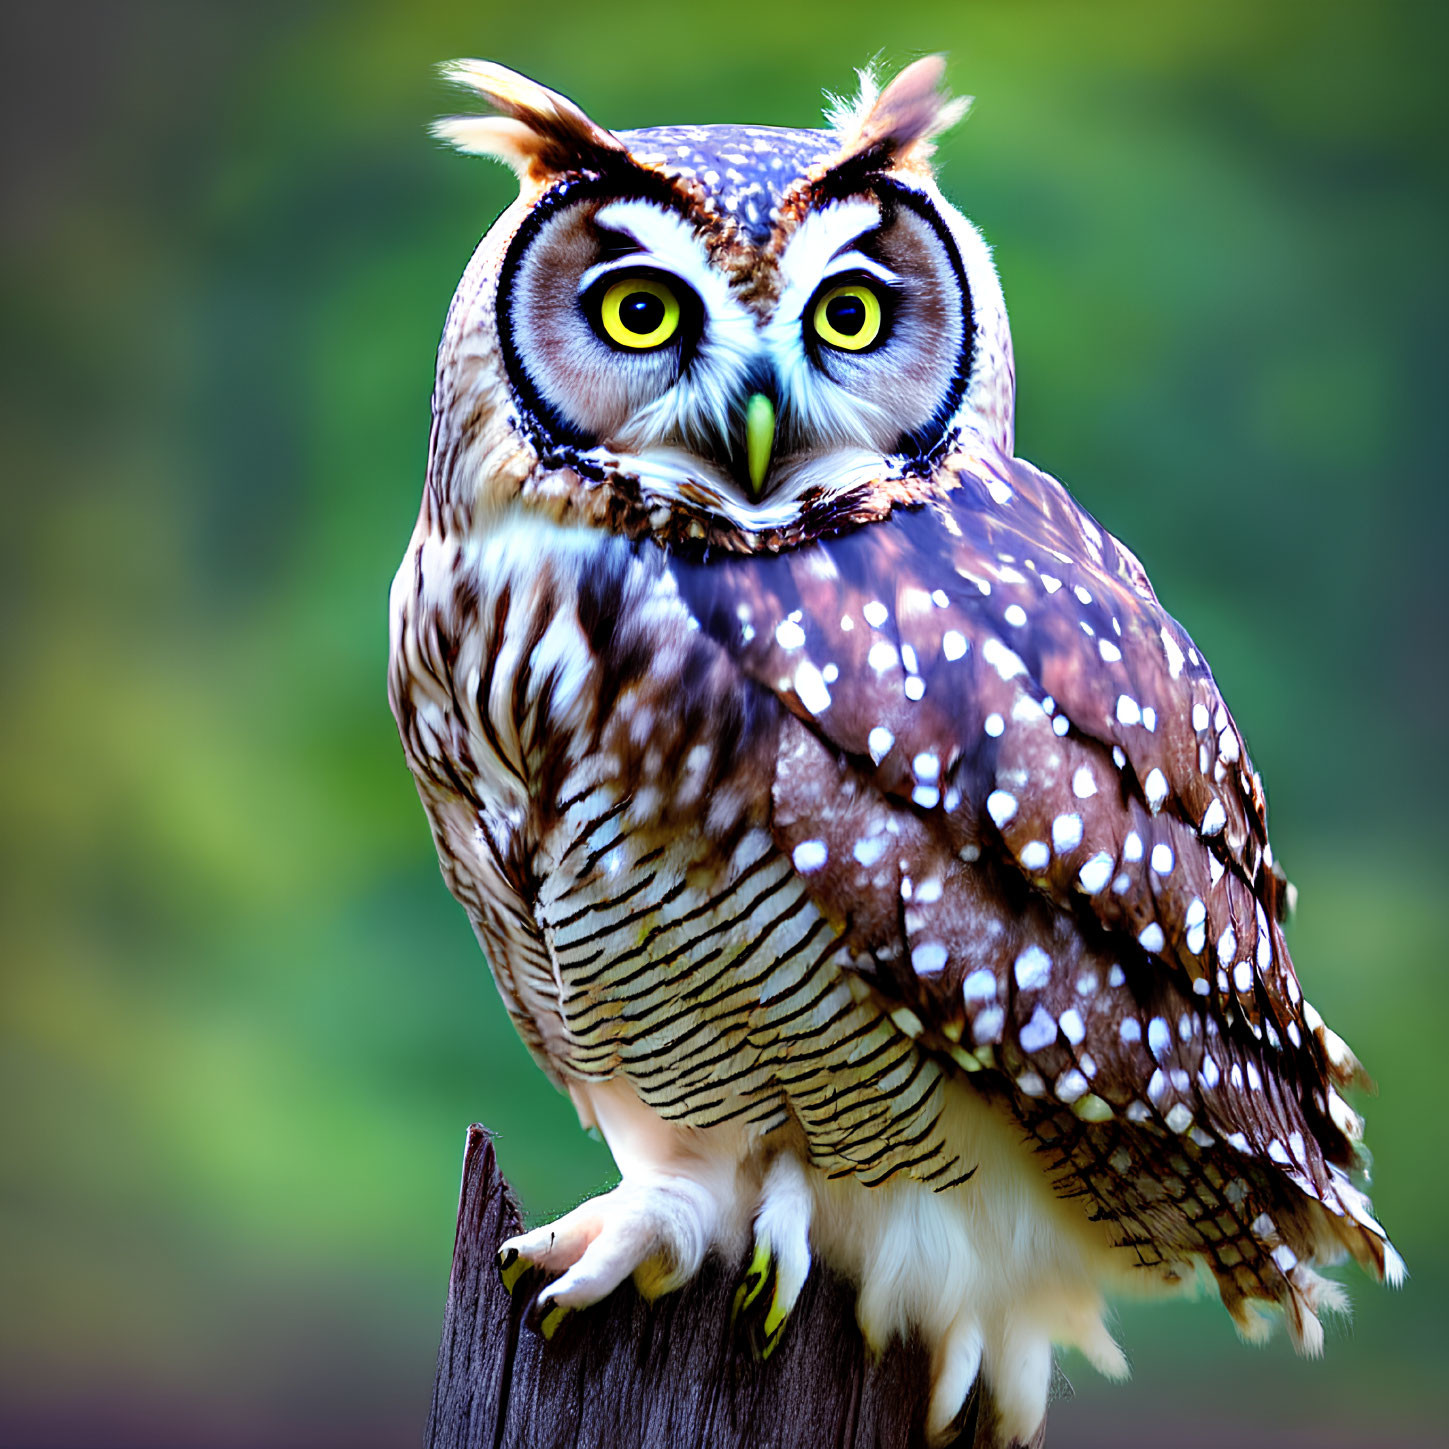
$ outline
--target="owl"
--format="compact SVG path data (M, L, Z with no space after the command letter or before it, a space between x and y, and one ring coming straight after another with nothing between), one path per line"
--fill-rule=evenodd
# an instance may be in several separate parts
M497 65L467 60L448 69L492 111L439 122L440 137L513 167L521 192L479 244L453 299L440 346L422 511L391 592L390 700L449 888L467 912L514 1025L539 1065L613 1152L620 1185L503 1248L505 1279L534 1264L551 1276L533 1309L544 1334L630 1277L649 1295L682 1285L712 1250L750 1264L735 1304L772 1348L817 1260L853 1280L868 1344L915 1332L931 1353L930 1441L950 1441L970 1399L999 1444L1040 1443L1055 1345L1073 1345L1109 1377L1127 1367L1103 1320L1105 1296L1211 1285L1245 1336L1260 1337L1277 1311L1298 1349L1315 1354L1343 1291L1318 1270L1349 1255L1392 1284L1405 1269L1354 1177L1362 1121L1342 1096L1363 1069L1302 993L1282 932L1293 892L1271 854L1262 784L1203 656L1159 602L1138 559L1013 447L1014 369L1005 303L987 244L933 181L932 141L966 109L941 91L942 61L930 57L832 107L822 130L689 125L609 132L564 97Z

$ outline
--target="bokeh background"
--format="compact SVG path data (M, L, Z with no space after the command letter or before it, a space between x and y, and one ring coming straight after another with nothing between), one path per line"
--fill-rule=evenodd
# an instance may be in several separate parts
M1137 552L1214 663L1270 787L1277 850L1302 891L1291 939L1310 993L1380 1079L1369 1113L1378 1203L1414 1274L1398 1295L1349 1272L1356 1314L1331 1330L1326 1363L1241 1346L1217 1306L1122 1306L1119 1325L1137 1377L1113 1389L1068 1357L1075 1396L1054 1408L1054 1444L1442 1444L1446 1417L1446 781L1446 119L1443 9L1377 0L1317 3L836 3L688 9L665 3L148 3L7 5L0 48L3 345L0 708L0 1443L17 1446L379 1446L417 1443L432 1378L465 1125L476 1117L500 1131L500 1158L534 1214L555 1214L609 1180L610 1165L513 1039L460 910L447 898L384 702L385 594L418 505L435 341L456 275L512 186L502 169L443 153L423 127L452 104L431 66L456 54L493 56L575 96L606 125L722 119L809 125L857 63L944 48L977 109L941 149L945 186L995 243L1017 337L1020 451L1056 473Z

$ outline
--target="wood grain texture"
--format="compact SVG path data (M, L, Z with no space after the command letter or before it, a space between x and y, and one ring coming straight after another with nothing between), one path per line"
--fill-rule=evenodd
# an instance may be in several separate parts
M527 1324L528 1307L546 1278L531 1270L508 1295L496 1269L498 1245L522 1227L521 1209L497 1165L490 1134L475 1124L468 1133L453 1263L426 1441L427 1449L669 1449L708 1444L714 1449L925 1449L923 1427L929 1384L929 1364L920 1343L895 1341L880 1358L871 1358L857 1330L851 1286L816 1265L779 1347L759 1363L750 1349L747 1325L732 1323L731 1305L745 1266L711 1258L687 1288L648 1304L628 1283L599 1305L571 1316L547 1342ZM956 1449L990 1449L998 1444L991 1407L972 1398Z

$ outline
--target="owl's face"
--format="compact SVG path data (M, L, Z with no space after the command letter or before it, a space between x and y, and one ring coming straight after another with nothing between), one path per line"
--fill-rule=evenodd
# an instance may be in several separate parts
M986 442L1010 451L1012 388L1009 334L998 282L980 234L940 196L927 166L931 137L962 109L937 95L938 61L912 66L880 95L867 81L861 99L821 132L737 126L658 128L613 134L597 127L567 101L499 68L469 62L454 70L508 117L460 118L439 128L456 145L503 155L522 173L524 192L483 241L454 303L439 376L439 442L497 455L500 427L519 442L511 467L451 469L434 448L434 482L459 471L494 505L518 494L548 508L680 540L691 537L742 548L778 544L930 495L933 472L951 449Z

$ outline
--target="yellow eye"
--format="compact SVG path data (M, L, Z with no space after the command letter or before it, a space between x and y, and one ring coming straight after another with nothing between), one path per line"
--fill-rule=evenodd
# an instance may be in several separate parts
M667 283L653 278L632 277L612 284L603 295L600 316L602 328L608 339L621 346L638 350L654 349L670 340L679 328L681 312L679 301L674 291Z
M813 314L812 325L819 340L833 347L851 351L862 351L878 339L882 326L882 310L879 298L874 290L860 283L851 283L830 288L818 301Z

